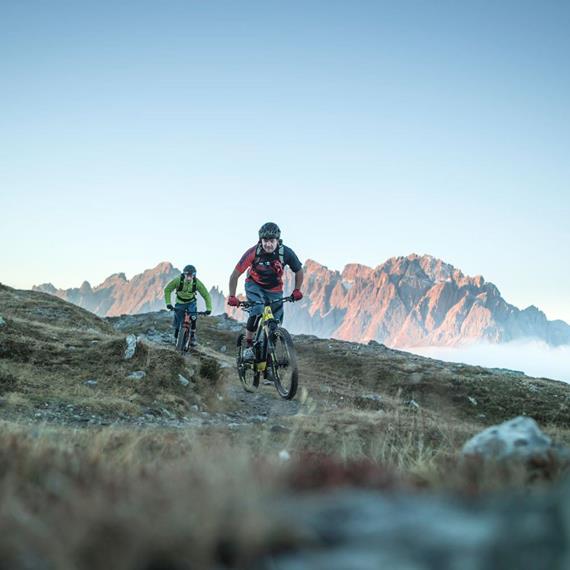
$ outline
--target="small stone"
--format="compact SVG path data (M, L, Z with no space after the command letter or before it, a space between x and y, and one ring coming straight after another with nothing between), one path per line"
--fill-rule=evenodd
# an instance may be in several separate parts
M146 372L141 370L142 371L137 371L133 372L127 376L128 379L139 380L143 379L146 375Z
M414 400L413 399L408 402L408 405L413 408L418 409L420 408L419 404Z
M474 406L477 406L478 404L477 400L475 398L468 396L467 398L470 403Z
M97 385L97 380L91 379L84 381L84 384L88 386L93 387Z
M285 462L289 460L290 459L290 455L288 451L286 450L281 450L278 455L279 459L283 462Z
M6 325L6 321L0 316L0 327L1 327Z
M227 351L227 347L228 346L224 345L220 348L220 352L225 353Z
M195 412L198 412L199 410L199 406L197 405L192 405L190 409Z
M184 386L188 386L190 382L188 382L190 381L180 374L179 373L178 378L179 382Z

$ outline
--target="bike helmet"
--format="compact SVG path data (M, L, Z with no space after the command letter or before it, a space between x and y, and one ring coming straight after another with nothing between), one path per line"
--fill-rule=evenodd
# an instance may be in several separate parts
M196 268L192 265L188 265L184 267L183 272L185 274L192 275L192 276L196 275Z
M272 238L279 239L281 233L279 228L276 223L270 222L266 222L268 223L263 224L259 230L259 238L272 239Z

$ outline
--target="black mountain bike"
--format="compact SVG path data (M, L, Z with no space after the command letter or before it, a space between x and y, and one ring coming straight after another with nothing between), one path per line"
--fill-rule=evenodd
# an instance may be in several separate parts
M191 316L202 316L208 314L204 311L191 311L187 308L181 309L172 308L173 311L184 311L184 314L179 326L176 343L176 350L184 355L189 349L190 343Z
M261 376L268 380L272 381L279 395L285 399L291 399L296 395L298 384L298 366L293 342L288 331L279 325L273 314L271 307L278 303L291 302L295 300L291 297L287 297L268 302L240 302L239 306L246 311L256 305L264 305L263 313L259 318L253 341L253 347L255 358L253 362L244 360L243 353L247 347L245 341L245 332L239 335L237 343L237 369L240 380L245 390L251 392L258 388Z

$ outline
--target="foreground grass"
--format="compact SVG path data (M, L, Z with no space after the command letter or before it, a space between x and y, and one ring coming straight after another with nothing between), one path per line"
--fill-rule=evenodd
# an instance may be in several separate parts
M520 466L466 466L458 460L457 451L464 440L465 428L459 425L444 426L427 416L407 414L358 414L358 419L348 414L317 419L303 414L291 419L289 430L278 434L264 427L232 433L226 430L140 430L108 428L77 430L3 423L0 427L0 554L1 568L84 569L122 568L135 570L237 567L249 568L262 557L298 545L303 539L271 510L272 502L296 492L350 486L402 492L453 489L468 493L527 486L542 473L541 481L556 481L565 473L563 465L535 475Z

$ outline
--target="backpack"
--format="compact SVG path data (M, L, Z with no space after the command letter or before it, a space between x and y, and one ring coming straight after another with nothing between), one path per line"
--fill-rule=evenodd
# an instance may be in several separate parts
M180 281L178 286L176 290L177 294L183 290L184 286L184 274L182 273L180 277ZM191 292L194 297L196 293L197 284L196 281L196 277L194 277Z

